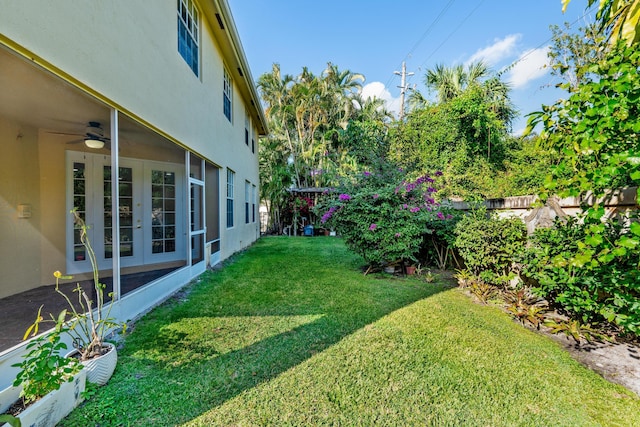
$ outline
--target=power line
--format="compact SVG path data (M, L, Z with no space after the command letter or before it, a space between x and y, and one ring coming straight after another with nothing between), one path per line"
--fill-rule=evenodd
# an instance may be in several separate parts
M419 67L420 68L425 65L427 61L446 43L462 26L475 12L482 4L485 0L481 0L476 7L469 12L469 13L447 37L439 44L436 48L425 60Z
M520 62L527 58L527 57L540 48L548 43L552 40L554 36L552 36L547 39L534 48L529 50L527 53L517 59L507 66L502 68L497 74L498 78L503 74L511 69ZM586 9L585 12L568 26L570 28L578 22L584 19L587 15L589 13L595 8L596 4L594 3L591 7Z
M444 15L454 2L456 0L451 0L445 6L427 29L420 38L405 56L403 62L407 60L409 57L417 48L424 40L431 31Z
M409 57L417 48L424 40L427 36L434 28L451 6L455 0L450 0L443 8L418 40L412 47L401 62L404 63ZM395 73L392 73L390 77L384 86L383 90L389 86L394 78ZM382 96L382 93L378 94Z

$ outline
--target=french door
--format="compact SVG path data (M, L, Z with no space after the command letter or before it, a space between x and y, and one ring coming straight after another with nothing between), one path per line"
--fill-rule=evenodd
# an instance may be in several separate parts
M183 176L184 167L180 165L151 162L123 158L119 159L118 188L119 242L115 242L114 221L112 215L114 200L112 193L112 181L115 174L112 173L109 156L85 153L67 152L67 207L76 209L89 227L88 233L100 269L111 269L115 243L119 245L121 267L127 267L185 259L184 214L181 209L184 204ZM67 220L67 272L76 273L92 270L89 259L79 237L79 231L73 227L72 220Z

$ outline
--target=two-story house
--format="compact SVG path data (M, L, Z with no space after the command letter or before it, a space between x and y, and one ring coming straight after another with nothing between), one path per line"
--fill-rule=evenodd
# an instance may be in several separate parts
M264 114L227 0L120 0L98 1L0 0L0 388L10 382L15 374L9 367L23 350L22 336L25 318L32 322L44 295L44 312L52 311L54 270L74 275L74 281L90 278L91 265L69 212L76 208L86 221L102 278L114 294L114 314L121 320L133 319L164 300L208 268L251 244L259 237L258 198L258 137L267 132Z

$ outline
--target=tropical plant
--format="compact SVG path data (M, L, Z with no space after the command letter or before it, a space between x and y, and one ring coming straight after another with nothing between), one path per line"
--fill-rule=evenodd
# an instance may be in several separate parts
M507 290L501 294L507 305L507 311L523 324L529 323L538 329L544 320L547 309L547 303L538 296L533 293L528 287L523 287L519 289Z
M546 327L550 328L550 332L554 334L563 333L566 335L567 339L573 338L576 343L581 344L583 340L590 343L594 341L611 341L611 338L597 329L588 324L582 324L577 320L563 321L557 322L553 320L549 320L544 323Z
M61 356L59 351L67 349L66 343L61 342L61 334L69 331L65 324L66 320L66 310L63 310L55 321L56 325L52 331L33 340L25 346L28 352L23 358L22 362L12 365L20 369L13 384L16 387L22 385L20 396L24 407L51 392L59 389L62 383L72 381L74 375L81 370L82 366L77 359ZM25 339L29 336L29 329L25 335ZM40 317L41 306L38 312L38 317Z
M320 75L313 74L306 66L298 76L282 75L279 64L274 64L271 73L264 73L258 81L271 135L262 142L260 151L262 196L269 209L271 228L282 229L282 213L286 208L286 193L289 188L332 187L339 184L339 177L361 170L366 166L359 163L368 159L361 145L376 147L376 156L385 154L386 128L391 116L383 107L382 100L375 98L363 98L361 92L364 76L347 70L340 70L335 64L329 63Z
M465 288L469 286L476 280L476 276L473 275L469 270L465 269L456 269L454 276L457 280L458 284L461 288Z
M74 218L74 224L92 266L93 280L93 288L96 300L92 300L79 283L74 290L77 294L77 303L72 302L71 298L60 290L58 281L72 279L72 276L64 276L60 271L53 272L56 282L55 291L63 297L69 306L69 310L64 310L57 319L50 313L50 319L44 319L39 312L35 322L27 330L25 336L31 335L36 336L38 332L40 324L44 322L52 322L58 325L61 316L68 317L65 326L61 331L67 334L72 338L74 347L78 350L80 360L85 361L104 354L110 349L104 345L107 334L118 328L126 329L126 323L120 322L110 316L113 305L113 299L105 306L105 299L104 290L106 286L99 281L99 271L96 256L87 234L88 227L76 209L72 209L71 213ZM109 293L108 297L113 298L113 294Z
M608 322L636 335L640 334L640 293L637 288L640 278L638 267L638 248L615 247L625 234L625 228L616 221L604 221L586 216L580 219L570 218L556 221L553 228L536 230L522 260L523 266L523 274L535 281L533 290L538 295L548 300L553 306L584 323L601 323ZM640 226L634 224L633 229L640 231ZM593 234L594 229L598 230L597 234Z
M596 18L598 20L600 32L606 35L611 44L615 44L622 40L628 45L636 44L640 39L640 0L599 0L599 7ZM562 0L563 12L565 11L571 0ZM587 7L591 7L597 0L588 0Z
M472 282L468 289L469 289L472 294L475 295L478 300L484 304L493 298L498 295L498 289L494 286L482 280L477 280Z
M640 183L640 120L640 51L621 42L609 47L602 59L587 66L588 73L580 87L570 89L571 97L551 106L543 106L543 110L530 116L530 126L542 124L541 138L546 147L557 157L557 163L551 170L540 198L544 200L554 193L563 196L581 196L585 213L584 226L580 227L581 236L573 242L576 246L566 260L567 266L556 265L548 271L566 276L565 288L559 296L569 292L571 302L567 309L582 317L583 322L599 315L633 333L640 333L640 307L637 303L638 263L640 256L640 225L632 221L627 228L619 228L605 220L605 202L616 194L615 189L627 186L637 187ZM578 289L586 286L590 290L580 298ZM602 286L612 287L604 294L597 292Z

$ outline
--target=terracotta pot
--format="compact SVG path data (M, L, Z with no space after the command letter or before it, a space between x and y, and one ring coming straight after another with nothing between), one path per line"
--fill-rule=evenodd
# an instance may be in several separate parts
M405 270L407 275L414 275L416 270L416 267L414 266L405 266Z

